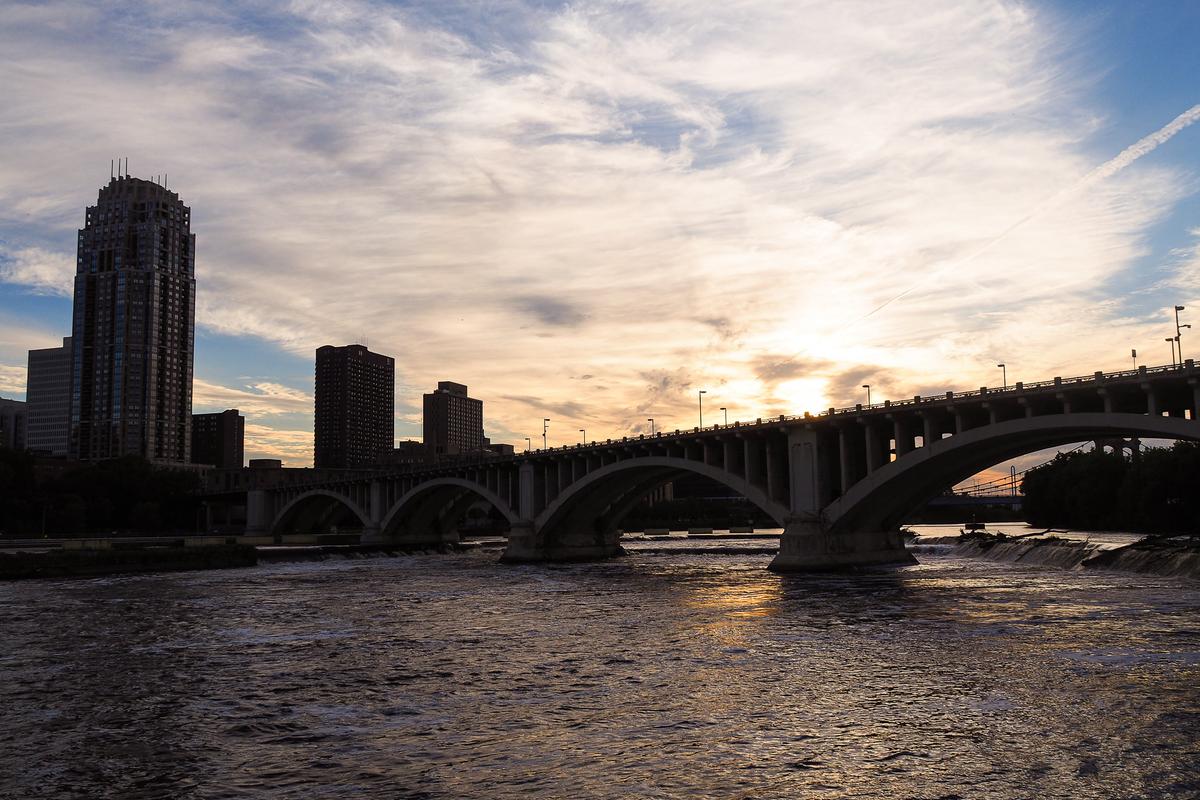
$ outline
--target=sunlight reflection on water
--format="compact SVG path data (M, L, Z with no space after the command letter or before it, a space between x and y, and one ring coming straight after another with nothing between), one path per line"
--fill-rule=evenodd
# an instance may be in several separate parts
M1200 586L1134 575L1076 573L923 554L919 567L847 576L775 575L764 570L770 555L689 555L685 541L677 552L633 554L601 565L501 567L490 553L270 565L245 570L0 585L0 665L6 680L0 683L0 796L39 797L825 797L964 797L979 798L1185 796L1200 793L1195 737L1200 728Z

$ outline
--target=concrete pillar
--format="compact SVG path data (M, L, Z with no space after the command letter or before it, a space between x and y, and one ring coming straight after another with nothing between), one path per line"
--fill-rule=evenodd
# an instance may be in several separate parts
M859 421L864 425L866 461L866 465L868 474L883 466L883 461L881 451L881 443L879 433L877 426L863 420Z
M988 414L988 425L995 425L999 420L998 411L995 403L989 402L985 402L983 405Z
M1112 413L1114 409L1113 406L1113 399L1110 390L1102 387L1097 390L1098 393L1102 399L1103 405L1103 409L1105 413Z
M1148 415L1153 416L1157 416L1160 414L1157 393L1153 385L1144 382L1141 386L1146 396L1147 410Z
M526 462L521 464L518 474L519 484L518 516L523 520L531 520L535 518L539 510L535 505L535 471L532 463Z
M932 445L940 436L934 422L932 413L921 412L923 424L923 446L928 447Z
M1067 414L1071 413L1071 404L1070 399L1064 392L1057 392L1055 396L1061 404L1062 408L1062 413ZM1054 380L1058 381L1061 379L1057 378Z
M898 459L913 449L913 440L907 422L896 415L892 415L893 419L893 437L895 441L895 451Z
M955 426L955 434L962 434L966 429L966 425L964 420L964 416L963 410L953 407L950 410L954 418Z
M266 490L247 490L246 511L246 535L262 535L270 532L274 521L271 517L271 503Z
M1188 383L1192 388L1192 394L1191 417L1192 421L1200 420L1200 381L1196 378L1189 378Z
M792 429L788 435L788 456L790 500L789 507L793 514L818 519L822 508L832 499L832 490L829 484L828 459L823 451L820 437L817 431Z
M767 489L767 493L771 500L776 500L780 499L779 485L782 477L779 473L777 465L776 448L772 437L767 437L765 445Z
M370 542L377 539L381 534L382 522L385 514L384 507L384 485L378 481L371 481L367 494L369 499L366 508L368 519L362 533L362 542Z
M737 440L732 438L727 438L722 442L723 450L723 466L725 470L735 475L744 477L744 466L741 460L742 450Z
M762 448L762 443L760 439L747 437L744 441L744 453L745 475L747 482L755 486L761 487L765 484L764 467L760 455Z
M838 448L840 491L842 495L847 492L853 483L853 477L852 460L846 427L842 426L838 428Z

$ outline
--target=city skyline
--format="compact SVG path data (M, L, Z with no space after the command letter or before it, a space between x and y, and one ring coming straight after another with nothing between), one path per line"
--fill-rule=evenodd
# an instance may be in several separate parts
M1014 382L1123 366L1170 363L1171 308L1200 303L1200 205L1197 201L1198 96L1183 76L1200 73L1200 55L1186 45L1200 29L1200 15L1183 4L1161 4L1130 31L1127 10L1070 3L955 3L917 20L895 6L757 4L754 19L739 21L736 8L506 5L487 14L448 4L443 12L353 2L336 13L311 7L252 15L184 7L146 12L157 35L147 37L122 16L18 6L5 33L8 153L0 213L0 395L22 398L26 350L56 346L69 332L75 234L110 158L129 156L132 175L161 175L188 200L198 235L194 412L239 408L246 416L246 455L312 462L312 353L320 344L356 342L396 356L396 437L420 436L422 392L446 377L468 383L488 406L487 434L518 446L550 417L550 445L611 437L696 424L696 393L742 420L863 403L868 383L876 401L995 385ZM178 89L178 115L151 120L120 111L164 85ZM101 54L106 35L121 44Z

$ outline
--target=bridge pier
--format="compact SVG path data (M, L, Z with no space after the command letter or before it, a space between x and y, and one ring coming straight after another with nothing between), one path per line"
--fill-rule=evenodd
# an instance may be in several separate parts
M620 532L616 530L586 534L564 535L551 542L537 532L532 523L522 522L512 526L508 535L507 545L500 559L502 563L533 563L556 562L560 563L597 561L623 555L624 551L619 544Z
M906 548L899 531L882 531L843 533L829 533L820 522L809 520L799 520L788 523L781 538L779 552L769 565L770 570L776 572L801 572L830 571L865 566L917 564L916 560Z

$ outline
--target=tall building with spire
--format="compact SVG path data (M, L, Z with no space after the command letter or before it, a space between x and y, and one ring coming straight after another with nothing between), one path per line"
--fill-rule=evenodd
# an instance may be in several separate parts
M137 454L158 463L188 463L190 454L195 292L194 267L195 237L190 231L190 211L177 194L152 181L122 175L113 178L99 192L97 204L86 209L85 227L79 231L74 296L69 444L71 457L92 461Z

